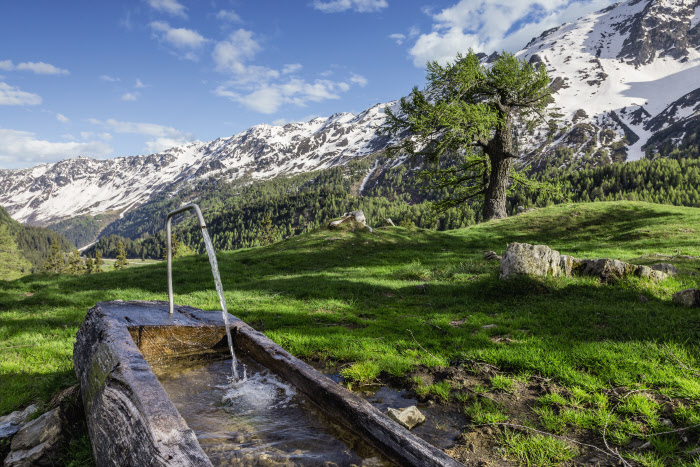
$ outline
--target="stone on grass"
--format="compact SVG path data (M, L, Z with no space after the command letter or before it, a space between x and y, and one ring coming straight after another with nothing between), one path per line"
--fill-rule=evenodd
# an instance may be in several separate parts
M388 408L387 411L388 416L406 428L410 430L417 425L423 423L425 420L425 416L418 410L416 406L411 406L407 408L401 409Z
M525 212L525 208L522 206L517 206L516 211L519 214Z
M662 272L671 277L678 275L680 271L672 264L668 263L656 263L651 266L651 269Z
M488 260L496 260L500 261L502 259L500 255L493 251L485 251L483 255L483 259Z
M680 305L687 307L695 307L700 306L700 290L691 288L677 292L673 296L673 303Z
M389 226L394 227L395 225L391 218L387 218L383 220L382 226Z
M512 243L508 245L501 261L499 278L506 279L522 275L535 276L545 276L549 275L556 276L560 275L561 269L561 261L559 252L544 245L533 245L522 243Z
M369 229L370 233L372 231L371 227L366 225L366 218L362 209L357 211L352 211L344 214L342 218L331 221L328 226L331 229L343 229L353 231L361 229Z
M45 466L57 465L66 441L67 433L65 429L66 421L59 408L55 408L23 426L21 430L16 434L12 440L10 453L5 460L4 467Z

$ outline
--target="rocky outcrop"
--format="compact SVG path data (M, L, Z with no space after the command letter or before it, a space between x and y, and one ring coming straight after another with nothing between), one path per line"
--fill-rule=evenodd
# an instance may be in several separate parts
M507 247L501 262L499 278L504 279L520 276L591 276L599 278L602 282L614 282L629 276L634 276L652 280L658 282L678 273L677 269L672 265L667 263L659 263L652 267L632 264L612 259L580 259L565 255L544 245L533 245L522 243L511 243Z
M357 230L365 229L373 232L372 228L366 225L366 218L364 212L360 210L345 213L340 219L332 220L328 225L329 229L336 230L349 230L353 232Z
M561 259L559 252L544 245L533 245L522 243L511 243L508 246L501 260L499 278L504 279L525 275L530 276L559 276L561 271L560 264Z

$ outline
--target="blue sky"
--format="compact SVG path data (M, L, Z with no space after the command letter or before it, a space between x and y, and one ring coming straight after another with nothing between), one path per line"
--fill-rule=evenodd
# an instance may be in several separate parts
M544 30L609 5L611 0L302 0L207 0L57 1L5 0L0 8L0 168L22 168L82 155L103 158L152 153L193 140L205 141L232 135L259 123L280 124L343 112L359 112L375 104L399 98L424 81L424 66L427 60L445 61L471 48L477 51L516 50Z

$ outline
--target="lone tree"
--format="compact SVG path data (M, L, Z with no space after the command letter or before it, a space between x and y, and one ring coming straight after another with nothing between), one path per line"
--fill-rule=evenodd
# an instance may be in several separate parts
M506 217L506 196L510 179L521 183L525 180L512 169L512 162L519 157L516 147L515 122L522 122L530 128L545 118L545 108L550 99L549 78L544 65L537 68L509 53L503 53L489 66L482 65L477 55L470 50L466 56L458 54L455 61L444 66L432 61L427 66L427 88L422 91L415 87L409 97L400 99L398 112L386 109L387 119L378 132L403 139L388 150L390 155L406 154L423 157L437 168L424 172L434 189L452 189L452 197L437 203L438 207L445 208L455 206L475 197L483 195L483 219L488 220ZM445 167L439 165L448 157L452 163Z
M59 246L57 241L53 238L51 245L51 252L45 263L44 267L45 271L53 273L59 273L63 272L65 266L65 262Z
M263 221L260 223L259 228L258 240L262 246L266 246L271 244L274 242L275 234L275 228L271 219L269 212L267 212L264 217Z
M119 239L116 252L116 260L114 264L114 269L124 269L128 264L126 256L125 247L122 241Z

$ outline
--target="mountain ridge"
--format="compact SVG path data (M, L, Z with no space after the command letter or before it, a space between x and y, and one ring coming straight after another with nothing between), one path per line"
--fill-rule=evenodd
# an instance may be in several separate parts
M534 168L546 166L551 160L563 158L566 166L603 165L614 161L637 160L664 147L679 146L700 131L700 81L694 78L700 71L700 0L628 0L546 31L534 38L516 55L537 66L546 66L551 78L554 101L549 108L551 119L531 133L522 132L520 146L525 164ZM230 137L206 142L195 142L155 154L125 157L102 161L82 157L26 169L0 170L0 201L15 219L28 224L47 225L80 216L92 216L105 213L120 217L159 196L176 193L187 184L213 177L250 182L338 166L383 150L392 141L376 134L375 128L381 124L385 105L395 104L377 104L357 115L340 112L329 117L279 126L260 124ZM388 168L373 166L367 178ZM497 54L483 55L485 63L492 61Z

